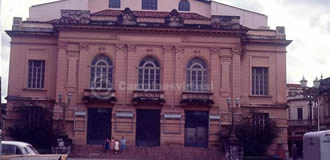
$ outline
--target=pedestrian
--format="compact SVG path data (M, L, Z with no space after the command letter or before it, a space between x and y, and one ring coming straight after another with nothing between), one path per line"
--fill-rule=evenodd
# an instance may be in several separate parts
M104 145L104 148L105 150L104 151L106 155L109 151L110 154L110 142L109 138L106 138Z
M119 145L119 140L117 138L115 141L115 147L114 145L115 150L115 154L118 154L119 152L120 147L119 149L119 147L120 143Z
M292 154L292 158L293 160L297 160L297 153L298 149L296 145L297 144L293 144L291 152Z
M112 136L110 144L111 152L111 153L115 153L115 138L113 137Z
M121 152L125 152L126 148L126 141L127 141L125 137L123 135L120 142L120 146Z

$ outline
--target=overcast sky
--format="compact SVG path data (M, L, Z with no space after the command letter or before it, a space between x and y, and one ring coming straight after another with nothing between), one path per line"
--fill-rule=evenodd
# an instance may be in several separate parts
M287 79L288 83L299 83L303 74L310 83L314 80L316 76L320 77L321 72L325 78L330 76L330 0L217 0L220 2L246 9L262 13L267 15L269 25L273 30L277 26L286 26L287 39L294 40L292 44L288 47L287 60ZM0 57L0 74L3 78L2 87L2 100L7 92L7 84L10 42L10 38L3 31L11 29L13 16L27 18L28 16L28 7L32 5L53 1L55 0L0 0L1 6L0 15L1 13L1 42Z

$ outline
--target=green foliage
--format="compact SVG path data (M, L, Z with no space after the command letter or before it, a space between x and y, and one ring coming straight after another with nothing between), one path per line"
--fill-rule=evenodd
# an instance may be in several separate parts
M279 134L279 129L277 126L275 121L269 119L269 120L265 121L263 126L254 126L251 119L246 119L239 123L236 128L235 133L243 147L244 147L244 155L247 156L260 156L265 155L266 151L267 152L268 148L278 136Z
M235 125L234 131L236 136L241 144L244 148L244 156L264 156L268 149L268 148L278 136L280 131L276 124L276 122L270 119L269 119L265 121L264 122L262 126L258 126L254 125L253 120L254 119L250 118L245 117L241 122ZM231 127L227 127L229 128L224 128L222 132L220 132L220 141L223 145L224 147L228 142L228 140L232 131Z
M51 147L54 136L53 134L51 125L43 124L43 125L32 127L22 127L18 125L12 128L9 128L9 132L10 134L15 140L20 141L26 142L32 144L34 147L39 148L45 148L49 149Z
M52 143L54 139L53 129L50 117L51 117L51 114L47 109L35 106L31 107L32 106L28 106L24 107L21 107L18 111L18 118L14 127L8 129L10 136L14 138L15 140L20 141L26 142L31 144L35 147L37 148L50 149L52 145Z

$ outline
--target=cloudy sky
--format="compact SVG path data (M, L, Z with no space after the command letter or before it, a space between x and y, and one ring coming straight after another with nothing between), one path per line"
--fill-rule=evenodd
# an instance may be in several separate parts
M287 79L288 83L299 83L303 75L304 75L309 82L313 81L317 75L319 78L322 73L324 77L330 77L330 0L217 0L220 2L246 9L262 13L268 15L269 25L273 30L277 26L286 26L287 39L295 40L288 48L287 59ZM7 92L7 85L9 53L9 44L10 38L3 31L11 29L12 19L15 16L24 18L28 17L28 7L32 5L53 1L55 0L0 0L1 5L0 16L1 45L0 54L0 74L3 78L2 87L2 100Z

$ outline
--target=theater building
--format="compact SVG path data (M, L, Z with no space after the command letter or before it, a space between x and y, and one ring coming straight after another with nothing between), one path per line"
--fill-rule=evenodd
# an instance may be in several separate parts
M126 0L78 0L65 0L56 2L30 7L30 17L25 21L15 17L12 30L6 32L11 38L10 66L6 126L7 128L17 123L17 108L25 106L38 106L51 110L54 123L61 122L65 116L65 132L73 139L73 143L82 145L103 143L106 137L127 137L129 145L144 146L174 145L202 147L211 147L219 144L218 133L231 124L226 98L231 98L231 102L241 115L246 115L253 110L261 123L267 118L276 120L282 132L273 144L283 144L287 150L286 67L286 47L291 41L286 40L284 27L278 27L274 30L267 28L267 16L211 1L195 0L138 0L133 2Z

